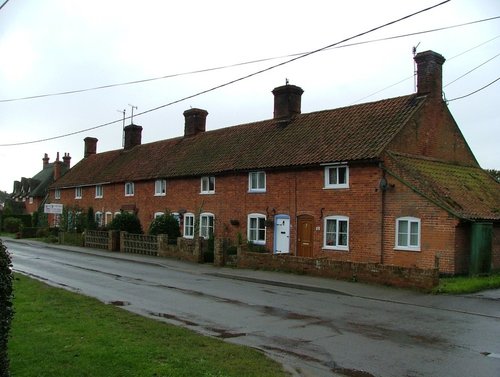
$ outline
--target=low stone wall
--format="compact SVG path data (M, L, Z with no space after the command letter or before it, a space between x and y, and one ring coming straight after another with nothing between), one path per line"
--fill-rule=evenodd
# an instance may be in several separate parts
M105 249L111 251L118 251L120 246L119 231L105 231L91 230L87 230L84 234L84 245L85 247Z
M274 270L297 273L315 276L326 277L335 279L387 285L405 288L415 288L425 291L429 291L439 283L439 273L438 269L428 269L409 268L371 263L360 263L336 261L326 258L317 258L319 259L297 257L288 255L278 255L263 253L251 253L240 249L238 255L237 268Z
M173 245L168 244L166 235L161 238L158 254L161 257L166 257L171 258L198 263L202 263L202 240L197 238L198 239L185 239L181 237L177 238L177 244Z

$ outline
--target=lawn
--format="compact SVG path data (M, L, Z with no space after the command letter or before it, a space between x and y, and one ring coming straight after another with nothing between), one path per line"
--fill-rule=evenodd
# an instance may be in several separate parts
M460 277L441 278L438 286L434 289L434 293L441 294L459 294L472 293L490 289L500 288L500 272L486 276L464 276Z
M185 329L130 313L120 308L65 290L52 287L16 273L14 284L14 304L15 312L9 344L9 352L12 375L16 377L33 376L69 377L122 376L172 377L181 376L191 377L200 376L213 377L232 376L287 376L281 366L257 350L224 342L218 339L202 336Z

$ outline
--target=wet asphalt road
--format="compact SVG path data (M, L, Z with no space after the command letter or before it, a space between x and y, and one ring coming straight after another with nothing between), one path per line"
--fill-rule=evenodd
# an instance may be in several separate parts
M223 268L185 263L170 260L77 248L64 249L32 242L3 240L12 256L15 270L57 286L95 297L106 303L113 303L133 312L163 320L232 342L258 348L280 362L296 376L500 376L500 298L496 293L455 297L425 295L407 291L293 275Z

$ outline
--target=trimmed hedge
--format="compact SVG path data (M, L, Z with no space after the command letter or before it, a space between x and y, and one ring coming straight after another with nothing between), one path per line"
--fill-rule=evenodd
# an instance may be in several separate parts
M8 347L8 340L11 323L13 316L12 296L13 292L12 287L12 282L13 278L11 268L12 267L10 256L6 248L0 239L0 377L9 377L10 375L9 368Z

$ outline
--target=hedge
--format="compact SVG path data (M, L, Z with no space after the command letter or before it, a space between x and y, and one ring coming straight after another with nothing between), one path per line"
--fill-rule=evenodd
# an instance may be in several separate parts
M12 286L13 277L11 267L12 266L10 256L6 248L0 239L0 377L6 377L10 376L9 368L8 347L8 340L11 323L13 317L12 294L13 293Z

